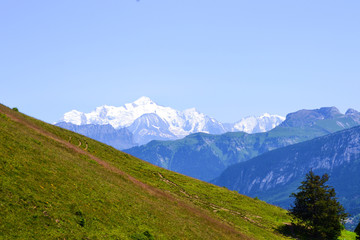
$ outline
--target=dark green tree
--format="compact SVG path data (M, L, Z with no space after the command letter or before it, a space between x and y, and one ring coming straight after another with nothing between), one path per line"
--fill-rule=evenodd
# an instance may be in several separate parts
M356 239L359 240L360 240L360 221L355 229L355 232L357 235Z
M306 176L306 178L298 188L299 192L290 194L291 197L295 197L294 205L291 206L289 213L293 218L293 224L304 227L314 239L337 239L341 234L341 230L344 229L344 222L348 215L341 204L337 200L334 188L324 184L328 181L329 177L326 173L321 177L310 171Z

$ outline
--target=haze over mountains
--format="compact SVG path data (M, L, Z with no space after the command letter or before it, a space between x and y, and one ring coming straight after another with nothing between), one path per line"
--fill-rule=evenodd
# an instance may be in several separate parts
M212 134L220 134L228 132L243 131L248 133L265 132L272 129L281 123L285 118L280 116L267 114L257 117L252 116L242 119L235 123L222 123L211 117L199 112L194 108L179 111L171 108L158 105L147 97L142 97L132 103L128 103L120 107L109 106L105 105L97 108L93 111L89 113L83 113L75 110L65 113L62 119L56 125L60 126L96 139L120 149L131 148L129 147L145 144L153 140L173 140L182 138L193 133L202 132Z
M344 114L340 113L338 109L334 107L325 107L320 109L308 110L302 110L288 114L285 121L275 128L267 132L252 134L248 134L243 132L233 133L227 133L220 135L213 135L201 133L192 134L180 140L163 142L161 141L153 141L145 145L125 150L127 152L135 156L159 166L191 176L202 180L209 181L217 177L228 167L237 163L246 161L261 154L272 150L308 140L331 133L355 126L360 125L360 113L351 109Z

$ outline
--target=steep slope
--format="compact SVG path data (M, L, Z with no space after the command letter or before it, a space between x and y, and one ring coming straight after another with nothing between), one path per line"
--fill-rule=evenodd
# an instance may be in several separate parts
M249 133L258 132L264 132L269 130L280 124L284 120L281 116L266 114L259 117L251 117L245 118L234 124L224 124L202 113L198 112L195 108L179 111L171 108L158 105L147 97L142 97L132 103L128 103L121 107L107 106L102 106L89 113L83 113L75 110L65 113L62 119L56 125L72 130L78 131L77 126L83 126L94 125L98 126L97 131L107 132L108 124L117 130L121 128L125 128L133 134L135 142L127 141L126 135L120 136L117 144L113 146L119 149L125 149L118 146L122 145L133 146L145 144L153 140L173 140L181 138L193 133L202 132L213 134L221 134L230 131L244 131ZM85 135L90 137L97 134L87 130ZM106 143L115 141L110 137L105 137ZM105 130L101 130L102 126L104 126Z
M303 179L306 173L312 169L316 174L321 174L328 173L330 177L329 184L335 187L339 199L349 213L353 216L360 215L360 126L348 129L301 143L271 151L243 163L236 164L226 169L213 183L250 196L257 196L266 201L287 208L292 201L289 197L290 192L295 192L297 187Z
M210 184L159 168L94 140L26 116L0 105L0 239L287 239L276 230L290 220L284 210Z
M242 132L234 133L228 133L220 135L212 135L201 133L194 134L179 140L165 142L155 141L151 142L146 145L124 150L128 153L154 164L183 174L203 180L209 181L219 176L223 170L230 165L248 160L265 152L282 147L308 140L360 124L359 118L360 114L355 111L346 114L342 114L334 107L311 110L301 110L297 112L288 114L286 120L277 127L267 133L247 134Z

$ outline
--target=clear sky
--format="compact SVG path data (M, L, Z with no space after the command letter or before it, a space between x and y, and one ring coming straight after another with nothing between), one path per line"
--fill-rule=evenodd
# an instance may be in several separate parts
M86 113L103 104L119 106L143 96L148 96L159 104L181 110L193 107L223 122L232 122L249 115L259 115L265 112L283 115L301 109L310 109L325 106L337 106L343 113L349 107L360 110L360 0L342 1L320 0L289 1L191 0L108 0L104 1L80 0L43 1L37 0L0 0L0 102L11 107L18 107L20 111L48 122L56 122L65 112L75 109Z

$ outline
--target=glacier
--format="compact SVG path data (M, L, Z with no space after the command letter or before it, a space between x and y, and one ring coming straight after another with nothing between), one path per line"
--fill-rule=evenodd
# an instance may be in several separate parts
M221 134L227 132L233 132L242 131L248 133L266 132L276 127L284 121L285 117L266 113L259 117L252 116L246 117L235 123L222 123L213 118L206 115L192 108L181 111L168 107L162 106L157 104L148 97L143 96L131 103L127 103L119 107L105 105L98 107L93 111L88 113L84 113L77 110L73 110L66 113L63 116L56 124L65 123L79 126L92 125L111 125L115 130L126 128L133 134L133 139L137 145L145 144L153 140L173 140L181 138L193 133L201 132L211 134Z

